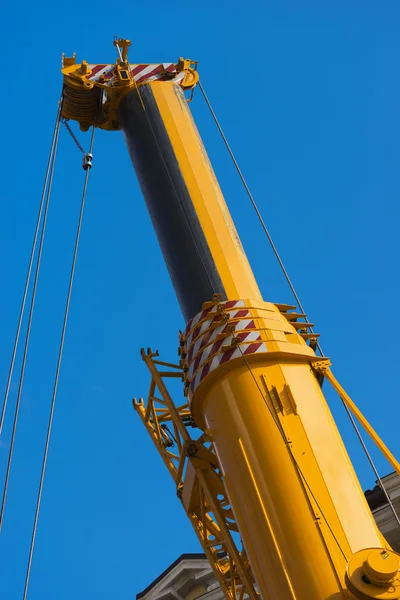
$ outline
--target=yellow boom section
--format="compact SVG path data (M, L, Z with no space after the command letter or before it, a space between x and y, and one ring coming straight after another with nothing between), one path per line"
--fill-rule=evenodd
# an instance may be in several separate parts
M187 324L180 336L180 365L158 361L153 353L141 353L152 375L147 403L140 399L134 405L174 481L177 492L227 598L258 598L281 600L400 599L399 556L391 550L377 528L322 391L321 382L325 374L357 417L357 410L329 370L329 362L315 354L316 337L304 315L295 313L294 307L264 302L187 105L185 90L192 90L198 81L197 64L189 60L153 65L130 65L127 58L128 41L116 41L119 57L114 65L76 63L75 58L64 60L64 117L77 120L83 129L94 123L107 130L122 129ZM163 380L170 377L183 377L185 399L174 404ZM396 469L399 463L375 436ZM188 434L191 425L198 436Z
M159 113L164 125L180 170L193 203L194 209L199 220L228 299L246 296L249 292L251 296L261 300L261 294L240 241L217 180L215 176L184 96L176 90L176 83L156 81L149 84Z

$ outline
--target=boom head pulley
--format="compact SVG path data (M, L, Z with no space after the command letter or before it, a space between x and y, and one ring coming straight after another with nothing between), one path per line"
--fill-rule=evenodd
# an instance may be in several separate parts
M195 87L199 79L196 61L181 58L175 63L134 64L130 64L128 60L128 49L131 44L130 40L120 38L113 41L119 55L114 64L92 63L85 61L77 64L75 52L72 57L62 56L62 71L64 78L64 85L62 117L77 121L82 131L86 131L93 125L106 130L120 130L120 124L117 115L117 108L122 98L134 88L139 87L155 80L172 80L178 83L184 90L190 90Z

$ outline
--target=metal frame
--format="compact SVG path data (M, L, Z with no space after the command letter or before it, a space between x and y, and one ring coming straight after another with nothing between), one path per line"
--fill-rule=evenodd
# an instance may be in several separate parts
M232 600L248 598L255 600L259 598L255 585L254 577L244 549L239 549L232 535L239 532L227 495L220 466L209 435L205 431L196 439L192 438L185 423L193 425L190 410L187 402L179 406L175 405L164 382L166 378L182 378L181 366L157 360L158 352L154 353L149 349L146 353L142 348L141 355L151 374L151 380L147 403L141 398L133 400L133 407L139 415L176 485L177 494L181 501L226 598ZM160 367L169 370L159 370Z
M399 476L400 474L400 464L368 421L338 381L330 369L331 363L329 359L324 359L313 363L313 368L327 379L347 407L360 423L381 452Z

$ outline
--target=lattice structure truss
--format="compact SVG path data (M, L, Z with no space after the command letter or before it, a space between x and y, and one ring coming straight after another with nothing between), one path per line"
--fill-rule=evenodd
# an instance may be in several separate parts
M175 405L165 383L165 379L176 378L182 379L182 371L180 366L158 360L158 353L147 352L142 351L142 357L151 373L151 380L147 403L142 398L133 400L133 405L140 417L176 485L177 494L189 518L226 598L232 600L248 598L255 600L259 598L252 571L245 552L238 544L239 537L237 524L229 502L224 484L222 472L209 435L195 428L187 401L179 406ZM189 432L189 427L200 435L195 439Z

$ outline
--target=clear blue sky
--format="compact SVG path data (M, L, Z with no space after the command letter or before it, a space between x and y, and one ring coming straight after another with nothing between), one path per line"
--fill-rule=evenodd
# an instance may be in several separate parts
M62 51L96 63L114 60L113 34L132 38L131 62L168 62L185 55L199 61L202 80L311 319L322 334L322 346L332 358L336 373L395 453L399 454L397 376L398 352L400 130L399 3L362 1L312 2L231 1L114 3L104 2L67 4L24 1L5 5L1 22L3 82L0 98L2 119L2 212L0 242L2 292L0 298L0 386L5 382L31 240L61 84L60 65ZM158 348L166 360L176 359L177 330L184 324L120 133L98 133L72 303L29 596L29 600L101 600L133 598L181 553L200 550L166 471L131 406L131 397L147 394L148 375L138 353L141 346ZM56 175L7 507L0 543L0 597L5 600L21 599L39 472L83 174L79 152L63 130ZM266 300L281 302L292 300L200 95L195 95L194 114ZM374 486L374 477L356 443L336 397L328 396L365 488ZM0 474L4 468L12 421L10 412L0 446ZM390 471L386 462L375 454L381 474ZM12 409L18 380L14 380L10 405ZM87 134L79 137L88 146Z

